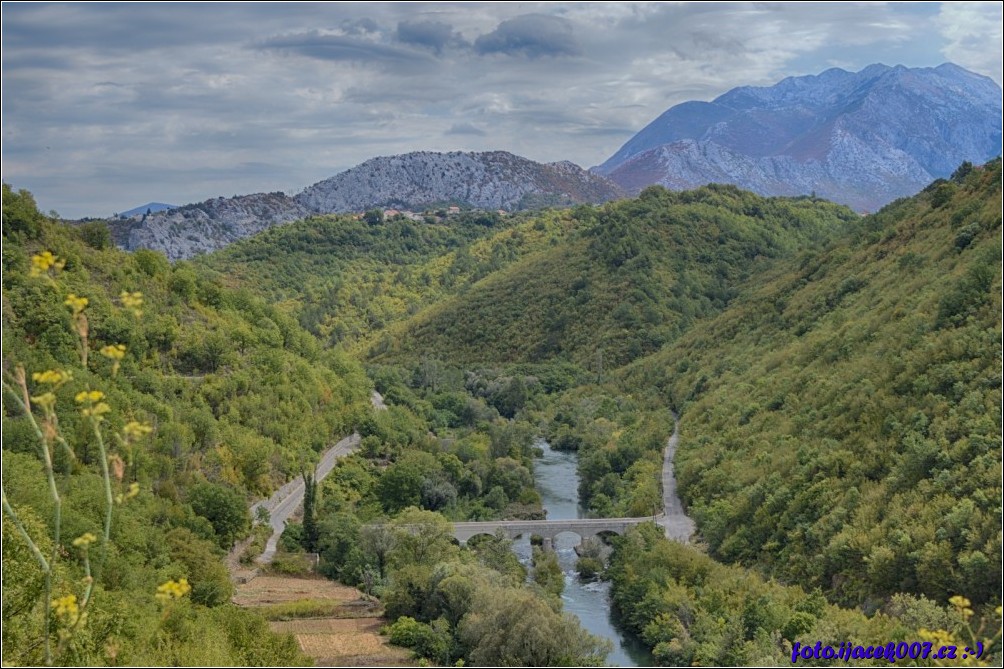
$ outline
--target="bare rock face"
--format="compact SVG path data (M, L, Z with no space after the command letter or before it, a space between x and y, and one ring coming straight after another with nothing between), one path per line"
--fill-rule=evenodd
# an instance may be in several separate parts
M142 221L126 224L127 229L116 234L117 241L128 250L147 248L163 251L171 260L188 258L201 253L211 252L237 240L251 236L272 226L304 218L312 213L283 192L247 195L230 198L218 198L149 215Z
M297 196L297 200L312 210L328 212L357 211L374 206L391 206L399 208L422 208L428 205L447 202L462 203L481 209L522 209L547 204L597 203L624 196L616 185L569 162L541 164L503 151L481 153L448 153L418 152L397 156L375 158L347 171L313 185Z
M895 199L917 192L936 178L949 176L963 161L983 163L1001 152L1001 89L991 80L949 63L935 68L910 68L873 65L857 73L832 68L816 76L788 78L771 87L739 87L710 102L688 102L672 107L636 135L603 164L593 169L634 193L653 183L680 190L713 182L728 183L765 195L797 195L813 193L861 210L874 210Z
M603 202L626 195L622 189L604 177L585 170L567 161L542 164L502 151L482 153L449 153L417 152L404 155L375 158L314 185L292 198L280 192L214 199L148 215L141 220L113 222L113 234L120 245L129 250L148 248L163 251L170 259L184 259L200 253L212 251L271 227L317 214L357 212L376 207L422 210L429 205L450 203L484 209L516 210L541 207Z

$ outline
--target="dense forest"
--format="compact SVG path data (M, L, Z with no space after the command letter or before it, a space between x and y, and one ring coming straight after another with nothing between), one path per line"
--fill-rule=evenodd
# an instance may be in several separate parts
M1000 160L981 168L962 172L861 221L859 233L823 249L809 252L773 272L722 315L695 328L673 346L627 370L625 383L658 387L681 413L688 435L677 457L680 487L713 557L754 567L782 581L823 588L833 602L873 609L896 592L910 592L942 602L959 593L978 603L1000 603L1001 391Z
M111 247L107 229L97 224L73 229L41 217L30 194L3 187L3 501L4 505L3 606L4 661L19 664L63 663L70 664L296 664L306 662L291 639L271 636L263 620L229 604L232 587L221 555L251 528L245 497L268 491L313 461L316 452L363 418L370 385L357 361L323 348L292 320L245 291L233 291L201 278L185 264L170 265L161 254L143 251L128 255Z
M471 363L541 362L558 358L593 367L601 363L611 369L660 348L700 319L718 313L730 302L743 282L784 254L830 237L856 217L849 209L808 199L767 199L727 186L710 186L682 194L656 187L646 190L639 198L596 207L582 206L562 214L566 234L555 244L531 254L477 283L467 291L435 304L398 327L389 327L390 341L385 338L371 351L376 359L393 360L431 353L453 361Z
M233 590L222 555L253 528L247 504L311 467L319 452L356 428L363 435L361 454L345 461L324 484L323 505L302 524L292 524L283 537L287 549L320 551L324 572L383 595L395 620L391 638L435 660L468 657L482 664L598 664L607 647L560 611L560 575L551 557L540 553L528 585L525 571L502 540L459 550L450 539L448 520L542 516L532 477L532 427L509 420L525 401L523 378L488 373L457 386L455 370L414 369L375 370L376 383L396 405L374 415L367 400L372 384L352 357L322 345L292 318L243 287L229 288L186 263L169 264L161 254L144 251L127 254L112 248L107 228L97 223L70 228L40 215L30 194L4 186L4 209L4 660L13 663L104 664L293 665L307 662L291 637L271 634L263 617L228 603ZM524 615L528 630L550 639L531 648L500 645L488 634L502 618ZM440 608L430 609L413 589L446 587ZM388 528L369 552L364 521ZM419 537L392 528L428 524ZM450 437L446 449L434 430ZM444 570L458 572L443 585Z
M478 211L417 221L376 215L320 217L274 228L214 254L172 264L157 252L118 252L102 223L68 226L39 215L30 194L3 186L4 425L4 662L131 663L293 664L306 662L291 638L269 634L262 618L228 603L233 590L221 556L254 529L247 505L310 468L324 449L355 429L362 445L311 492L302 522L290 523L280 543L286 566L306 552L319 553L318 571L381 599L391 640L435 664L600 665L609 649L561 608L564 577L552 554L538 549L524 566L501 534L458 547L451 539L450 522L544 517L533 477L537 438L578 455L580 504L593 516L652 516L661 506L662 451L677 419L681 430L676 466L680 494L698 529L690 546L667 541L655 526L640 526L582 562L607 580L619 619L666 665L790 663L793 644L932 640L989 643L990 660L1000 657L1001 523L1001 164L963 166L952 176L869 217L815 198L764 198L723 185L676 194L654 186L632 200L504 217ZM374 387L390 407L374 413L367 400Z

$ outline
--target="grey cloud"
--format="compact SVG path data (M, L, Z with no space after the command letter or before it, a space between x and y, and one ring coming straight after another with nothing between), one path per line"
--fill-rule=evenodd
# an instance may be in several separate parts
M472 124L464 122L465 123L456 123L448 130L443 134L448 135L463 135L486 136L487 132L478 128Z
M99 48L106 51L145 50L157 47L199 43L208 37L210 28L218 33L227 32L225 23L220 21L199 21L196 14L157 4L143 5L128 3L63 6L58 11L51 5L33 4L17 7L5 5L3 33L5 47L20 47L30 49L63 49L73 47Z
M820 72L835 63L852 70L876 61L931 66L944 60L937 5L894 4L554 3L529 5L436 3L187 4L5 3L3 7L3 150L5 180L33 191L42 207L70 215L108 212L152 200L180 204L218 195L301 187L372 157L416 150L507 150L544 162L568 159L580 164L600 163L637 130L673 104L690 99L711 99L735 86L770 84L785 76ZM999 71L999 49L992 71Z
M23 72L31 70L46 70L61 71L69 69L74 65L72 58L42 52L24 53L13 55L5 55L3 61L4 72Z
M514 55L520 55L532 58L580 55L582 50L574 35L571 22L564 18L540 14L526 14L501 22L495 30L489 33L479 36L474 43L475 49L481 55L499 53Z
M431 78L418 80L398 80L387 86L374 86L370 83L352 86L345 89L343 96L344 101L363 105L386 104L421 104L425 106L451 100L455 97L455 89L451 86Z
M448 46L463 47L468 45L461 35L453 29L452 25L437 21L421 20L417 21L402 21L398 23L397 32L397 39L403 43L412 44L432 49L439 55Z
M316 30L302 33L272 37L260 43L259 48L270 50L283 50L322 60L349 61L407 61L424 56L413 51L347 36L322 34Z
M344 32L349 35L358 35L370 33L375 33L379 31L379 26L375 21L367 17L355 20L347 20L343 22L341 26Z

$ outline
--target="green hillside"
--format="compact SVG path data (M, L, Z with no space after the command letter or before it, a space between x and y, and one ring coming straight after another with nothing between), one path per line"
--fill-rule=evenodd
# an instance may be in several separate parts
M535 551L530 581L501 538L459 549L452 542L446 520L540 517L540 496L533 487L533 440L544 435L556 448L579 451L579 500L592 514L646 516L659 507L662 450L679 413L678 484L699 535L696 548L669 544L648 527L617 541L608 574L622 621L669 663L780 663L796 642L913 640L922 627L963 637L1001 603L1001 163L981 168L965 165L954 175L867 218L813 198L764 198L723 185L676 194L654 186L634 200L505 218L474 212L440 220L318 218L281 226L190 263L170 264L156 252L121 253L100 223L66 227L39 214L29 193L3 188L4 507L4 661L17 663L100 664L291 664L304 660L291 639L268 634L262 620L229 604L231 586L221 556L250 526L246 505L305 469L326 446L358 427L363 447L323 482L303 524L292 523L282 542L286 550L319 552L321 571L380 596L393 620L391 635L433 662L497 662L512 650L493 635L499 621L532 609L533 627L551 630L540 657L523 647L522 661L567 664L602 661L606 648L560 612L563 577L554 557ZM367 398L374 383L391 407L373 415Z
M645 191L638 199L571 210L567 236L483 279L465 291L436 304L405 323L388 328L388 335L370 353L378 361L432 356L458 363L540 362L560 357L593 368L601 364L613 368L658 349L678 336L699 319L720 312L738 292L743 282L772 264L775 259L812 243L819 244L857 217L849 209L807 199L767 199L726 186L711 186L685 193L672 193L656 186Z
M445 297L462 290L470 284L564 235L558 214L542 211L531 221L527 214L504 217L484 212L465 212L453 216L414 222L400 215L386 221L370 214L361 221L348 216L317 217L271 229L250 239L242 240L217 253L197 258L193 263L228 285L245 287L275 303L327 344L349 346Z
M40 216L30 194L3 186L3 488L4 492L3 633L4 662L41 665L48 655L61 664L283 664L303 661L293 639L270 635L263 620L229 605L231 584L221 556L249 527L247 499L267 493L314 461L319 450L345 435L368 413L369 383L356 362L323 349L294 321L245 291L233 291L200 277L184 262L171 266L161 254L142 251L130 255L111 248L107 230L99 225L70 228ZM42 642L43 618L51 607L53 627L47 644Z
M626 387L656 388L681 415L682 438L676 461L681 493L714 557L756 568L783 581L823 589L832 601L872 608L897 591L923 594L940 603L959 593L978 603L1000 603L1001 565L1001 167L999 159L983 168L965 170L863 220L858 234L775 269L719 316L695 327L673 345L632 365L621 378Z
M419 396L404 384L395 368L377 375L393 406L374 415L369 404L370 384L355 359L323 347L286 313L242 288L227 288L185 262L170 265L162 255L144 250L128 255L112 248L108 230L101 224L68 227L40 216L30 194L4 186L3 644L5 664L105 665L292 666L306 662L292 636L271 634L263 617L229 604L233 590L223 554L252 529L247 503L311 466L322 448L358 428L362 438L360 454L344 458L319 488L310 485L303 523L288 523L275 569L299 569L304 549L321 554L319 571L380 595L392 620L391 640L439 663L469 659L483 664L554 665L601 664L609 646L560 610L563 575L553 555L536 554L530 571L521 566L506 541L490 539L461 549L453 543L447 520L541 517L539 496L532 484L532 426L501 419L494 405L511 414L508 386L486 378L484 392L473 397L452 381ZM549 641L531 646L498 641L493 630L514 614ZM388 243L358 254L379 268L367 279L382 280ZM419 245L417 260L434 254Z

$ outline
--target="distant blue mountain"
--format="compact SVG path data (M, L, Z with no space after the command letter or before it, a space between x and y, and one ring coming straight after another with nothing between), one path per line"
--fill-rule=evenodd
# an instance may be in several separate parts
M120 213L119 214L120 217L124 217L141 216L149 211L150 213L154 213L168 210L176 208L176 205L173 205L161 203L151 202Z
M817 195L863 210L874 210L899 197L914 194L936 178L947 177L964 161L981 164L1001 153L1001 89L993 80L948 63L930 69L874 64L856 73L834 68L815 76L789 77L770 87L738 87L709 102L692 101L673 106L639 132L608 160L594 169L633 194L654 183L681 191L713 182L734 184L764 195Z

